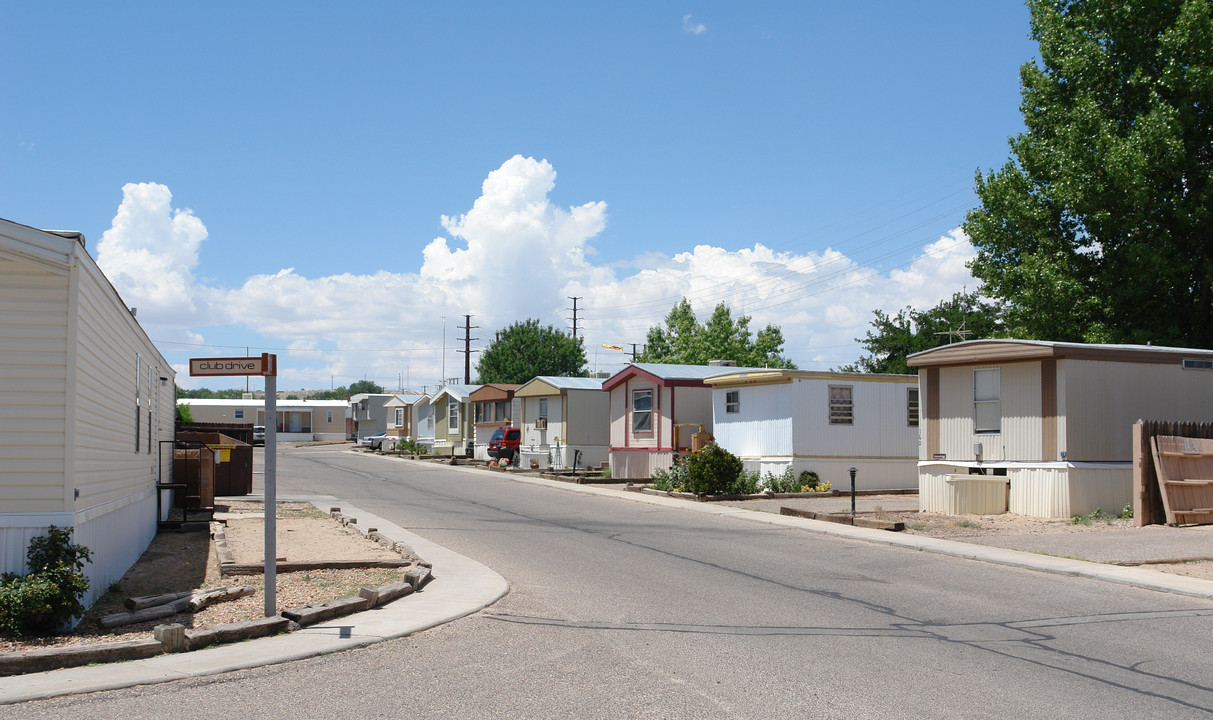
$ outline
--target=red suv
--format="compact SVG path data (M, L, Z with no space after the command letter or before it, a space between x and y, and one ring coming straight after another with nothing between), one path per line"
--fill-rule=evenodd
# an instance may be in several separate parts
M499 428L493 434L490 439L487 450L487 454L494 459L506 458L512 465L517 463L521 437L521 430L517 428Z

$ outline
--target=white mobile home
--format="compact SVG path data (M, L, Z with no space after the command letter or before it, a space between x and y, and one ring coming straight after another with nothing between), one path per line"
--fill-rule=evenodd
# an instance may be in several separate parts
M968 485L983 485L965 478L974 474L1006 478L1003 510L1030 516L1061 518L1102 510L1116 512L1132 502L1132 424L1137 420L1213 421L1213 351L1132 345L1103 345L1012 340L979 340L948 345L909 356L909 364L918 367L923 404L922 441L919 459L920 509L942 511Z
M521 400L522 463L525 468L533 458L542 466L558 469L571 468L580 453L578 467L597 467L608 460L609 424L609 395L602 390L602 379L549 376L540 376L526 383L515 392L515 398Z
M161 446L174 438L174 372L135 320L135 310L128 308L87 252L80 233L45 232L0 219L0 572L23 572L28 541L51 526L74 527L74 541L93 550L93 561L84 568L92 586L84 603L89 604L136 561L156 533L158 522L155 484L171 462L171 446Z
M856 468L856 488L862 490L908 489L917 487L918 429L918 380L916 376L782 370L761 370L718 375L703 381L712 388L713 432L716 444L741 458L746 470L778 475L790 467L795 474L810 470L837 489L850 488L849 468Z

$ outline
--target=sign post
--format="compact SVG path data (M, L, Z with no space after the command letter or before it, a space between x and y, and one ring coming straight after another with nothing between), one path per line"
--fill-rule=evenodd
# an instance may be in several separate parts
M276 355L267 353L257 357L225 358L199 358L190 360L190 376L209 376L262 375L265 379L264 517L265 617L276 616L276 432L277 424L276 401Z

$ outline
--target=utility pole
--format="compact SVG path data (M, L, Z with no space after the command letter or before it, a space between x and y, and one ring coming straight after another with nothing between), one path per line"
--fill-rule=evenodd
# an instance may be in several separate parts
M470 326L470 315L465 315L465 325L460 328L465 330L465 349L456 351L464 353L465 357L464 380L464 384L470 384L470 356L473 351L470 346L472 340L479 340L470 336L470 330L475 329L480 326Z
M636 343L629 343L632 348L632 362L635 363L638 355L637 348L640 344Z
M565 296L573 301L573 306L572 310L573 314L572 321L572 337L577 338L577 301L584 298L579 297Z

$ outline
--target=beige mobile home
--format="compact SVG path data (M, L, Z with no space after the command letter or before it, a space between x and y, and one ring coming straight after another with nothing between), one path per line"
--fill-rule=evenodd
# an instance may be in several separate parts
M704 383L707 378L743 371L757 371L761 369L713 365L691 365L638 363L630 365L602 383L603 390L609 394L609 460L612 477L619 479L644 479L652 477L654 472L672 467L674 454L691 451L693 434L701 430L712 433L712 390Z
M463 456L469 444L473 442L474 434L472 405L469 397L472 392L478 389L480 385L467 385L458 384L444 386L435 393L431 401L435 411L434 452L438 454Z
M846 373L772 369L720 375L704 380L712 389L713 431L717 444L739 457L748 471L777 475L789 468L796 474L810 470L839 490L850 488L849 468L856 468L856 489L863 490L916 489L919 434L918 377L910 375Z
M156 485L163 467L167 479L172 450L160 444L174 439L174 373L84 247L84 238L78 233L45 232L0 219L0 572L23 572L27 543L51 525L75 528L74 540L93 550L93 561L84 568L91 586L86 605L102 593L135 562L157 532Z
M602 390L602 379L549 376L541 376L529 381L516 391L515 398L521 399L521 464L526 468L532 458L542 466L558 469L569 468L578 460L578 467L597 467L608 460L609 425L609 395Z
M1115 514L1131 502L1131 426L1137 419L1213 421L1213 351L1132 345L1106 345L1010 340L978 340L948 345L909 356L909 364L918 367L923 411L919 465L920 509L940 512L951 506L981 506L984 512L1005 512L1060 519L1101 509Z
M411 392L404 392L393 395L384 405L387 412L386 425L386 433L391 436L411 440L418 440L418 434L420 426L418 415L419 403L424 400L428 400L428 395ZM432 421L431 423L431 439L432 437Z
M277 427L277 441L290 442L347 439L346 420L351 414L350 402L343 400L280 400L276 402ZM176 402L181 405L188 405L195 421L205 423L246 423L254 425L266 425L264 398L243 399L181 399Z

